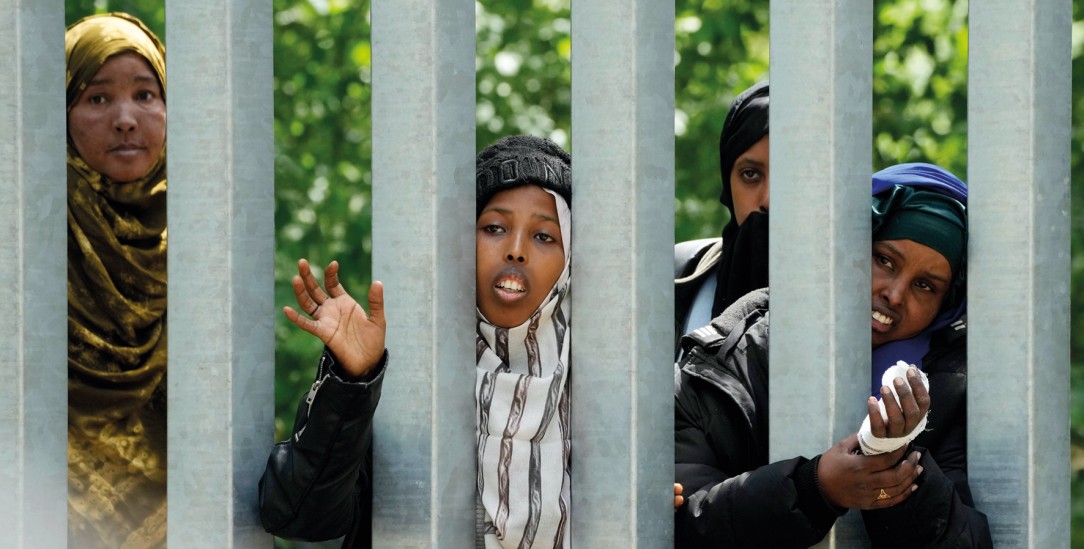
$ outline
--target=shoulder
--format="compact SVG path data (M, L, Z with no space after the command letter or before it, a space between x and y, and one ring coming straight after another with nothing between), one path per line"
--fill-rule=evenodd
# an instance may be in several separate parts
M722 253L722 238L708 238L681 242L674 245L674 279L679 283L686 279L694 279L699 277L718 263Z
M930 349L923 358L923 370L930 374L955 374L961 376L966 376L967 370L967 326L966 316L940 329L933 333L930 342Z
M683 385L687 391L690 380L696 379L713 388L712 392L719 390L738 400L744 408L750 410L756 407L756 401L766 392L768 357L768 330L767 289L752 292L738 301L713 320L711 324L693 331L682 338L682 346L686 350L685 357L678 365L677 376L685 382L676 384L680 394Z
M767 338L769 294L767 287L746 294L713 319L710 324L689 333L682 337L681 346L688 351L698 347L702 355L712 355L733 347L743 334L752 333Z

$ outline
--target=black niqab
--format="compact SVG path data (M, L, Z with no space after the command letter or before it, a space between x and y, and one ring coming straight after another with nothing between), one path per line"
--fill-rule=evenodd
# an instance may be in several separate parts
M769 87L766 81L754 85L735 98L726 118L720 139L720 167L723 190L719 200L731 213L730 219L722 231L723 247L722 259L717 270L717 285L711 315L716 316L737 299L750 291L768 286L768 213L750 212L742 226L738 225L735 215L730 183L730 173L737 158L769 133Z

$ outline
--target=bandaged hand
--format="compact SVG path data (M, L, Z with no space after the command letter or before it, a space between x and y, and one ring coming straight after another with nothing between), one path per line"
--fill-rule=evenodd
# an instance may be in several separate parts
M868 413L858 433L858 440L862 453L866 455L875 455L892 452L907 445L925 429L930 402L928 390L928 380L922 371L901 361L885 372L882 378L881 399L870 397L867 402Z

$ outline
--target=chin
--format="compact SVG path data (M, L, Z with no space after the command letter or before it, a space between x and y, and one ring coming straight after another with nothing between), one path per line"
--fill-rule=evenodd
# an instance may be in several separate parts
M129 166L125 166L107 170L97 170L116 183L129 183L140 179L146 176L151 168L151 164L134 167Z

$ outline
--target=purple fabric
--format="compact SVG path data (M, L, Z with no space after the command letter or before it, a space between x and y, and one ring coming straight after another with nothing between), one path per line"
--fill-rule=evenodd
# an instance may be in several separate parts
M956 321L967 314L966 295L956 307L942 311L928 328L912 338L890 342L873 349L871 365L871 395L878 396L882 377L885 371L899 360L922 367L922 359L929 350L931 337L934 332ZM908 163L889 167L874 174L872 178L872 195L876 195L897 185L918 188L951 196L967 206L967 185L946 170L935 165L923 163Z

